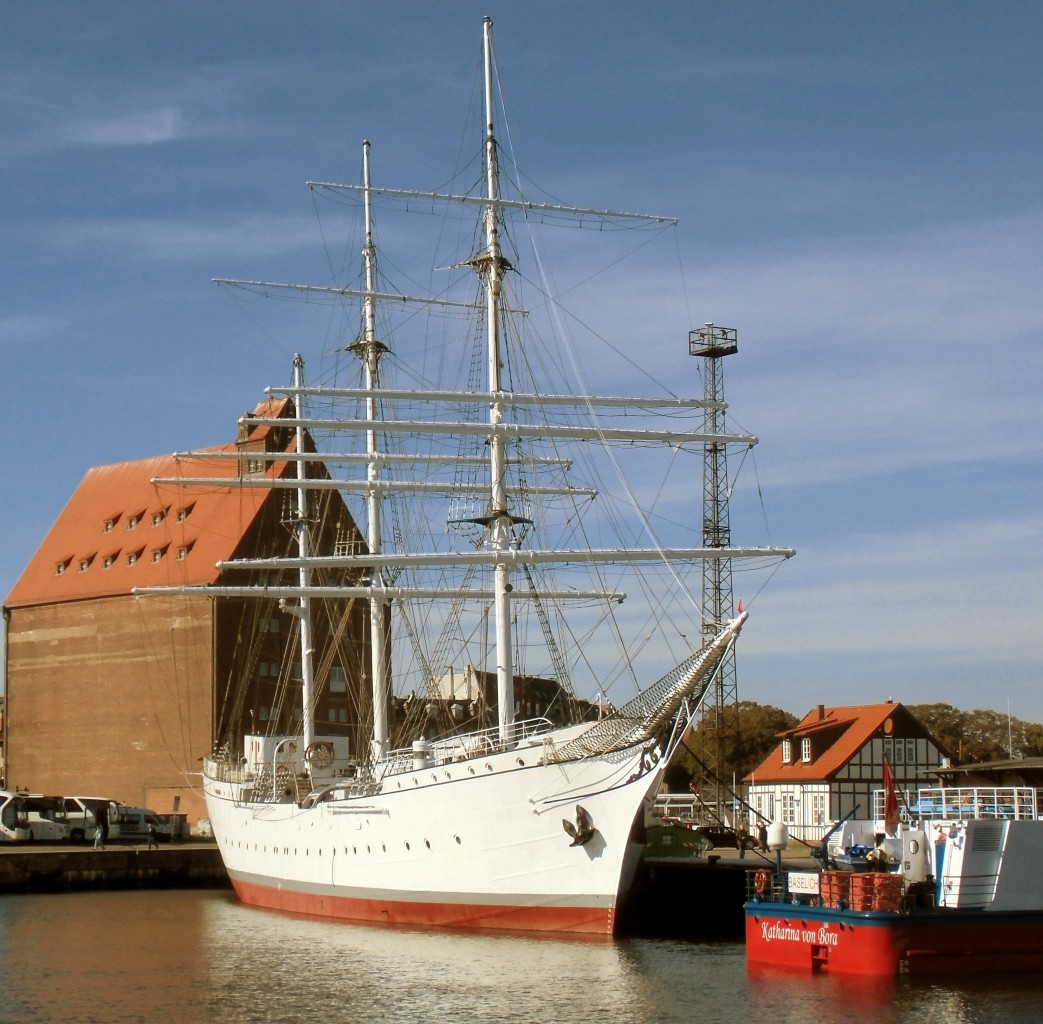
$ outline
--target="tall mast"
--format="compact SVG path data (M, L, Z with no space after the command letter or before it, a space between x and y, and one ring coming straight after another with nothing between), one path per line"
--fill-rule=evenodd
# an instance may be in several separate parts
M350 347L363 363L366 398L366 420L370 425L366 431L367 471L367 540L370 555L382 554L381 493L377 486L379 478L379 457L376 424L379 418L378 402L375 392L379 385L379 361L387 347L376 339L376 267L370 187L370 142L363 143L363 167L365 230L363 253L366 289L363 305L363 320L361 338ZM388 606L382 593L380 569L371 568L369 581L370 667L372 691L373 725L371 745L373 761L380 761L388 752L388 731L387 708L388 678L386 640L386 623Z
M311 571L305 561L310 555L310 536L307 482L307 464L303 459L296 462L297 483L296 500L297 505L292 523L298 542L298 551L302 564L298 571L301 594L296 607L287 609L300 619L303 726L303 741L305 748L314 740L313 695L314 691L313 648L311 606L308 594L311 581ZM299 353L294 356L294 388L303 388L303 359ZM305 428L299 421L296 430L296 450L300 455L305 449ZM298 405L297 412L300 422L300 410Z
M485 212L486 251L474 260L475 268L484 282L486 296L489 408L489 423L495 427L503 421L504 406L501 372L500 308L503 277L508 265L500 250L498 215L498 177L496 143L494 131L494 105L492 63L492 20L484 18L484 55L486 134L486 196L488 203ZM514 719L514 681L512 642L510 630L511 609L510 593L512 588L509 568L505 561L498 561L494 573L494 609L495 613L498 722L500 738L505 741L508 729ZM494 552L503 553L510 549L511 517L507 502L505 438L494 431L489 444L490 483L489 542Z

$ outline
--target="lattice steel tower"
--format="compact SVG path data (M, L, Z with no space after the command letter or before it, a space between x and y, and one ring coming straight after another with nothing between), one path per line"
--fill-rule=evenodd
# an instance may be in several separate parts
M729 741L734 749L738 740L738 696L735 654L733 647L722 662L716 677L712 703L703 707L702 724L713 729L717 741L708 750L713 762L705 765L714 782L717 814L722 812L725 782L721 777ZM724 433L725 426L723 358L737 352L737 330L708 324L689 333L689 354L703 358L704 396L708 403L704 411L704 432L715 436ZM731 545L726 445L720 442L707 442L704 446L702 544L708 548L725 548ZM723 623L734 617L731 557L707 558L703 561L701 607L702 633L704 644L718 633Z

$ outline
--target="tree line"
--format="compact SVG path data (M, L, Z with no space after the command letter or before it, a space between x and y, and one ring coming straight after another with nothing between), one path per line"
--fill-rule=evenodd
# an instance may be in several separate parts
M750 701L742 701L733 707L721 709L721 715L708 714L685 736L683 745L668 770L667 781L672 790L685 790L690 782L703 786L715 777L730 783L733 777L739 780L756 769L778 743L778 734L796 726L801 719L779 708ZM939 745L950 753L955 764L967 764L1014 758L1043 757L1043 725L1023 721L995 711L982 709L963 711L945 703L904 705Z

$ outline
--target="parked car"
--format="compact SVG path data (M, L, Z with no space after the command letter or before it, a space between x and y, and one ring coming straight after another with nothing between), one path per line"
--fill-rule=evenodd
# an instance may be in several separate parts
M754 835L744 834L741 838L736 829L721 825L710 824L696 826L693 831L704 838L707 844L705 849L710 850L718 847L740 849L740 841L744 850L756 850L759 846L758 840Z
M122 808L119 820L119 835L123 838L134 837L145 838L148 834L148 828L150 824L154 827L159 841L170 841L172 836L176 838L189 838L188 824L180 815L160 815L146 808Z

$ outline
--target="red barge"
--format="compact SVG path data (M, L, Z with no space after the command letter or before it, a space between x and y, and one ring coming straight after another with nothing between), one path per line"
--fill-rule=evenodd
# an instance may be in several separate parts
M1024 972L1043 969L1043 820L974 819L963 822L903 828L891 842L898 861L893 871L750 872L750 897L745 905L747 961L750 966L769 966L857 975L886 976L900 973L957 972L965 973Z

